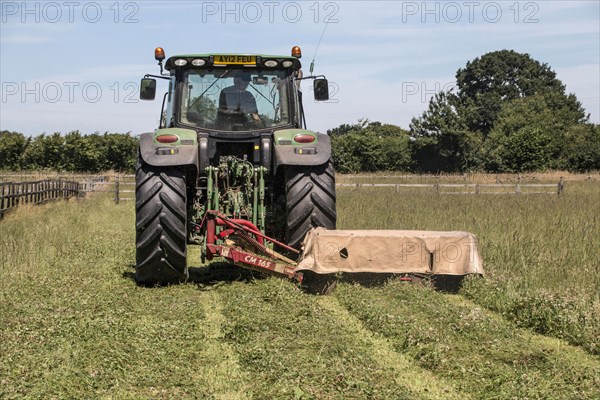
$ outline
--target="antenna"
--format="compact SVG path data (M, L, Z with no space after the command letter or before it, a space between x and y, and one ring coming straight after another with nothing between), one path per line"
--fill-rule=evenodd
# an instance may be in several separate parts
M313 59L310 66L310 75L312 76L313 74L314 66L317 53L322 40L326 30L329 23L330 22L325 22L325 25L317 45L315 51L314 56L313 54Z

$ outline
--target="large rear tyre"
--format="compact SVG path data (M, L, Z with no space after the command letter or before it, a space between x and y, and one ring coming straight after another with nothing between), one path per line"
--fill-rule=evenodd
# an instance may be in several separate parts
M285 170L286 201L287 219L286 234L288 245L299 249L306 234L311 228L322 227L329 229L336 229L336 199L334 170L330 162L319 166L287 166Z
M151 285L163 285L167 284L185 282L189 276L186 264L186 190L185 175L181 169L174 167L153 167L140 160L136 173L136 269L135 278L138 284Z

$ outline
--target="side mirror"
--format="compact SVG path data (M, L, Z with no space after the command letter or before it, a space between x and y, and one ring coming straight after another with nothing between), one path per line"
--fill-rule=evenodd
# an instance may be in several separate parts
M314 99L317 101L324 101L329 100L328 82L327 79L323 78L319 78L314 80L313 84L314 90Z
M154 100L156 93L156 80L152 78L142 78L140 86L140 99L145 100Z

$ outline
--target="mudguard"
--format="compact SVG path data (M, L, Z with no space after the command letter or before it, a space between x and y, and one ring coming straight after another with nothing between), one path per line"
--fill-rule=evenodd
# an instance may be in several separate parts
M153 166L168 166L191 165L198 167L198 140L197 133L193 130L178 128L168 128L166 129L159 129L154 132L144 133L140 135L140 154L144 162ZM156 137L165 135L172 135L178 139L171 143L161 143L156 140Z
M274 132L274 167L275 171L280 165L321 165L327 163L331 158L331 142L329 136L324 134L302 129L287 129ZM297 141L298 135L307 136L312 136L316 139L313 142L303 143Z

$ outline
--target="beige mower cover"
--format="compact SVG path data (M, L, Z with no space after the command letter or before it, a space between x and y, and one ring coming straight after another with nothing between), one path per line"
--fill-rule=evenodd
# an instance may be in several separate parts
M408 231L384 230L328 230L324 228L317 228L310 231L305 238L303 245L303 254L296 271L309 270L319 274L325 274L342 272L347 273L406 273L442 275L452 275L483 274L482 262L475 235L467 232Z

